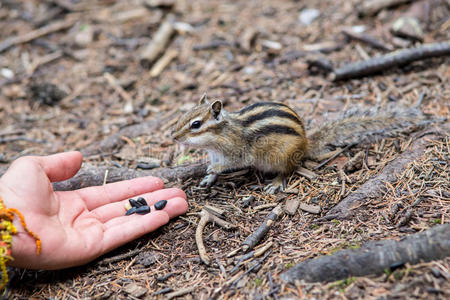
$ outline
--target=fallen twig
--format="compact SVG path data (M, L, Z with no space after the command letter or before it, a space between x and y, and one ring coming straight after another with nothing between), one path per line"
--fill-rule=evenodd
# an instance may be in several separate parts
M117 93L128 103L132 104L133 103L133 99L132 98L120 85L117 81L117 79L111 74L107 72L103 75L107 82L114 90Z
M43 65L51 62L60 58L64 55L64 52L62 51L57 51L53 52L40 58L33 62L27 70L27 74L30 75L32 75L36 70L38 68Z
M272 247L273 243L272 240L265 245L261 247L260 248L249 252L241 257L236 264L230 271L231 276L232 275L237 272L241 265L246 261L254 257L258 257L262 255L269 249Z
M375 241L368 242L359 249L353 250L342 250L332 255L323 256L307 260L296 265L281 275L282 279L288 282L293 283L298 280L304 280L308 282L333 281L353 276L362 276L372 274L379 274L394 265L400 265L408 263L415 264L420 262L440 259L450 256L450 224L447 224L434 227L423 232L408 236L400 241L391 240Z
M42 140L34 139L24 136L17 136L15 137L8 137L0 138L0 144L4 144L13 142L18 141L24 141L33 143L37 143L44 144L48 142L46 140Z
M411 62L428 58L450 55L450 41L428 44L424 44L415 48L404 49L388 53L384 55L363 61L347 64L343 67L336 70L330 74L330 80L335 81L354 78L358 78L392 68L396 66L403 65Z
M215 49L221 46L231 46L233 45L229 42L224 40L215 40L211 42L206 44L198 45L194 45L192 49L195 51Z
M260 268L261 265L264 260L270 255L272 251L270 251L266 253L262 258L258 259L256 263L247 270L235 280L233 281L231 285L234 285L240 281L243 277L251 272L256 269Z
M359 207L370 200L378 197L383 193L386 182L393 182L396 178L396 174L400 174L407 166L411 162L419 158L424 152L430 141L440 138L442 133L449 132L450 128L450 123L446 123L434 131L427 130L419 132L415 135L421 137L410 144L410 148L401 154L387 165L378 175L370 179L355 191L345 198L334 207L323 217L316 221L322 221L336 219L346 219L352 216L355 212L355 207Z
M54 32L66 29L74 25L77 20L73 19L67 19L69 20L58 21L27 33L22 35L10 37L0 42L0 53L4 51L13 46L28 42L38 38L49 34Z
M162 71L169 65L172 60L178 56L178 51L176 50L168 50L153 66L150 72L151 77L155 77L159 76Z
M153 38L151 42L141 50L140 59L144 63L149 65L153 63L159 55L163 52L170 40L175 31L173 24L174 20L173 15L168 15L165 21L161 25L158 29Z
M373 47L373 48L380 49L386 51L392 51L393 47L388 44L386 44L374 37L365 33L359 33L349 28L346 28L342 30L343 34L349 38L365 43Z
M283 213L282 204L278 204L269 214L261 225L258 227L256 231L245 239L242 245L242 248L244 252L245 252L253 248L265 235L269 230L273 224L282 214Z
M269 251L264 255L264 256L257 260L258 261L246 271L241 274L239 272L227 281L222 286L215 289L213 293L209 299L217 299L220 293L224 293L225 292L232 286L236 284L245 276L251 272L260 268L265 259L273 252Z
M135 256L141 252L142 252L142 249L138 248L136 249L135 249L126 253L106 258L100 261L99 261L98 265L106 265L110 263L114 263Z
M210 222L212 222L226 229L231 229L237 227L235 225L225 221L216 216L212 214L206 209L202 209L202 210L199 214L200 218L201 217L196 230L195 238L201 260L207 265L210 265L211 261L206 251L203 241L203 231L206 225Z
M196 287L194 286L192 287L184 288L177 291L175 291L166 295L166 299L173 299L173 298L185 295L194 291Z
M332 155L333 156L331 156L323 161L321 163L314 167L314 170L320 169L321 168L329 162L334 159L341 154L346 151L353 146L357 145L354 143L350 143L352 144L348 144L345 148L341 149L336 149L335 153L334 151Z

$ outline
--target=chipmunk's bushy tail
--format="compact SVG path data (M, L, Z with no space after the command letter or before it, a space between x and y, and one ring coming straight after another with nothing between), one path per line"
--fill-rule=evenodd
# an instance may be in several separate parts
M383 112L378 111L375 109L363 112L359 111L346 113L342 119L319 126L314 129L309 131L308 138L309 139L308 158L315 159L323 154L331 151L339 147L345 147L349 145L354 145L362 143L370 143L382 138L397 136L401 134L410 133L429 124L434 121L425 115L418 109L397 109L388 109Z

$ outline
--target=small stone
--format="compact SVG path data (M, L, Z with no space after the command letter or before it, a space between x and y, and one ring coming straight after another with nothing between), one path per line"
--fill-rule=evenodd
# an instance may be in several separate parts
M309 25L320 15L320 11L316 9L314 9L306 8L301 11L298 18L301 23L305 25Z
M167 200L161 200L157 202L154 205L155 209L157 210L161 210L166 206L167 202Z
M353 32L357 33L361 33L365 32L366 28L364 25L354 25L356 26L352 26L351 28Z
M136 207L132 207L128 210L127 211L125 215L130 215L135 213L137 209Z
M140 205L141 206L148 206L147 202L146 201L143 197L139 197L137 200L137 201Z
M152 209L148 206L141 206L137 208L136 209L136 213L139 214L146 214L150 212L151 210Z
M297 197L289 197L285 202L284 210L291 216L295 214L298 208L300 203L300 199Z
M138 285L134 283L129 283L123 288L124 292L131 295L132 296L137 298L141 298L143 296L147 293L148 289Z
M128 102L124 105L124 109L123 109L125 114L130 114L132 113L134 109L133 107L133 103L129 102Z
M421 25L417 19L412 17L401 17L396 20L393 24L391 28L391 32L395 35L400 37L409 39L414 41L418 41L422 42L424 38L424 34Z
M11 70L7 68L3 68L0 70L0 74L5 78L8 79L12 79L14 76L14 72Z
M127 211L131 209L132 207L132 206L128 201L125 205L125 208Z
M314 205L303 203L300 204L300 209L307 212L314 214L319 214L321 210L321 207L318 205Z

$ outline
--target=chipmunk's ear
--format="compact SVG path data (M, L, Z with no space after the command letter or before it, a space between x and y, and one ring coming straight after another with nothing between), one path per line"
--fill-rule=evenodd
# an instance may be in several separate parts
M215 100L211 105L211 112L213 116L215 119L219 119L220 114L222 109L222 102L219 100Z
M209 103L208 101L206 91L202 96L199 101L199 105L207 104Z

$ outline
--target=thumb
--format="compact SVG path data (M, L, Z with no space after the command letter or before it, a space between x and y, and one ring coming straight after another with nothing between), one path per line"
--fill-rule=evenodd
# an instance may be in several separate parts
M77 151L70 151L72 152L67 152L55 154L47 156L38 156L32 157L42 168L48 177L51 182L60 181L68 179L72 177L77 173L81 166L82 160L82 154Z

